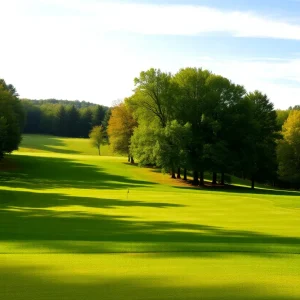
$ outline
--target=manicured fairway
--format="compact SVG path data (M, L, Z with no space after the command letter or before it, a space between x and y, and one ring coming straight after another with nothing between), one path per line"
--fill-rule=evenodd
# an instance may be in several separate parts
M125 158L104 156L95 156L67 153L73 149L65 143L63 152L41 149L50 142L48 138L39 136L38 140L45 142L38 145L32 143L34 137L18 152L8 157L0 165L0 299L273 299L300 299L300 193L294 192L258 189L253 193L248 189L239 187L230 190L194 189L159 173L127 164Z

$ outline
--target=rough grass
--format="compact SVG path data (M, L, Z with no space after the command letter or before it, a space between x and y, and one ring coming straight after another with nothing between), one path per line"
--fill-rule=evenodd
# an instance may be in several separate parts
M104 157L44 151L43 146L27 143L27 149L37 149L33 153L19 152L7 157L0 167L0 299L271 299L300 299L300 194L296 192L258 189L254 192L247 188L239 187L227 190L215 189L195 189L173 180L169 176L127 164L126 159L118 157ZM45 140L45 144L49 145L48 137L40 137L39 141ZM64 151L72 150L65 145ZM45 152L37 152L38 148Z

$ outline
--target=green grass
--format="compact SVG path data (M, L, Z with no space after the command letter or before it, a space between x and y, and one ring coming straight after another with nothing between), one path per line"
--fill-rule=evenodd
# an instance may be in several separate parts
M98 155L98 149L91 146L89 139L71 138L67 138L51 136L40 135L32 134L25 134L21 143L19 151L22 152L31 152L56 153L69 154L92 155ZM101 151L101 155L104 156L112 155L108 145L102 145L100 149Z
M300 193L296 192L258 189L254 192L244 186L232 189L196 189L156 172L127 164L125 157L102 157L67 153L73 150L66 141L62 153L50 150L48 145L53 145L52 137L25 137L21 151L7 157L0 165L0 299L210 299L300 299ZM85 147L81 153L88 154ZM24 148L35 150L29 153Z

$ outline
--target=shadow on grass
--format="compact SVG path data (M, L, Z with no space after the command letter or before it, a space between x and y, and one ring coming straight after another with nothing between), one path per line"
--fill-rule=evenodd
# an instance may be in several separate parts
M58 147L63 147L67 145L59 138L54 136L29 135L31 136L29 137L25 137L21 145L21 147L28 148L33 148L37 150L52 152L56 153L71 154L82 154L80 153L82 152L73 150L57 148ZM26 139L30 139L30 141L27 145Z
M91 264L90 268L92 275L83 273L81 274L75 274L81 266L80 263L73 275L61 275L58 271L58 277L55 277L55 269L46 265L37 267L21 266L0 266L0 298L3 300L45 299L43 300L58 299L70 299L77 300L87 299L91 300L95 299L113 300L117 299L122 300L138 300L143 299L162 300L169 299L178 300L215 299L230 300L234 299L257 300L295 300L300 298L285 294L289 292L285 289L280 289L280 285L276 286L269 283L245 283L241 277L239 285L233 280L233 284L228 283L230 279L226 279L226 284L223 283L224 279L221 275L219 283L208 284L199 280L196 284L192 284L183 280L189 281L189 277L183 273L180 277L181 284L177 285L174 281L180 276L170 276L169 269L163 270L160 266L154 265L158 271L156 276L143 274L142 277L135 276L119 275L117 266L112 265L115 271L115 276L106 276L97 270L97 266ZM195 262L199 269L203 271L203 267L200 260ZM175 264L169 267L176 272L180 272ZM52 263L56 258L48 258L48 263ZM147 272L147 265L143 267L143 272ZM21 261L26 263L26 256ZM140 269L135 271L140 274ZM149 263L153 263L150 259Z
M217 186L212 186L209 178L205 178L205 187L201 187L193 186L191 180L187 181L183 181L182 179L179 179L182 184L186 184L186 186L174 186L174 188L186 190L197 190L205 191L222 192L247 194L270 195L296 196L300 197L300 192L291 190L276 189L268 188L264 188L258 187L253 190L250 187L233 185ZM160 168L156 168L149 166L152 172L157 173L162 173ZM138 164L123 163L129 166L138 167Z
M135 180L125 176L109 173L99 166L84 164L72 161L71 159L59 158L27 156L14 156L14 164L18 166L18 170L14 170L7 172L0 172L0 186L34 189L68 188L93 189L121 189L145 187L154 185L154 182L139 180Z
M19 242L33 241L38 246L43 246L58 249L64 252L112 252L117 251L114 244L119 243L127 245L122 251L176 252L181 251L186 253L195 251L210 252L233 252L274 253L279 252L300 253L300 238L275 236L255 232L227 230L220 227L176 222L156 221L143 221L126 216L105 214L104 209L113 209L119 207L130 207L162 209L168 208L181 209L181 205L159 202L130 201L119 199L107 199L88 197L77 197L56 193L40 193L39 190L55 188L106 189L120 189L150 187L155 183L131 179L129 177L107 173L103 168L84 164L61 158L15 156L14 160L19 169L1 173L0 185L13 190L5 189L0 190L0 241L8 241ZM25 188L37 190L37 193L14 190L12 188ZM251 192L243 187L228 192ZM265 192L269 194L271 190L255 190L254 193ZM65 241L71 242L66 245Z
M150 202L117 200L75 197L52 193L50 194L2 190L0 204L0 241L24 242L29 241L33 242L35 246L42 246L57 249L63 252L85 252L90 253L113 252L148 252L184 252L188 253L196 251L203 252L216 252L219 256L224 252L241 252L262 254L275 253L300 253L300 237L286 237L269 235L250 231L228 230L221 227L176 222L158 221L140 221L136 218L122 215L111 215L103 213L102 208L129 207L150 207L158 209L163 209L169 207L180 208L180 206L171 204ZM126 245L121 250L115 248L115 242ZM72 242L66 245L66 241ZM56 241L52 244L48 242Z
M252 189L247 187L230 185L225 185L227 186L221 186L217 187L211 186L200 187L190 186L183 187L179 186L174 186L174 188L186 190L193 190L218 192L227 193L249 194L258 195L266 195L287 196L295 196L299 197L300 196L300 192L294 191L275 189L262 188L258 188Z

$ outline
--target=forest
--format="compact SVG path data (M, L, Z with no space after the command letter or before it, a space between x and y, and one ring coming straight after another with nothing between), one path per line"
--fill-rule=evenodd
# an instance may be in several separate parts
M300 188L300 115L299 106L285 110L275 110L274 106L267 96L260 91L248 92L243 86L234 84L228 79L207 70L195 68L180 69L176 74L166 73L156 69L151 69L145 72L141 72L139 77L135 78L135 87L134 94L112 109L108 127L109 140L113 150L127 155L132 160L137 159L140 165L148 165L157 166L170 173L173 178L187 178L188 171L192 173L193 185L204 185L204 173L212 173L212 183L226 183L226 174L231 174L252 181L252 189L255 182L281 187Z
M139 77L134 79L135 87L133 95L116 104L112 108L83 101L45 100L20 99L13 85L8 84L2 79L0 83L0 156L18 149L22 133L45 134L67 137L78 137L87 138L93 127L102 126L111 148L116 153L127 156L132 163L136 160L140 165L155 166L171 174L172 178L182 178L186 181L189 174L193 177L193 185L204 185L204 173L212 173L212 184L222 184L229 183L231 174L251 181L253 186L257 182L279 187L300 188L300 111L298 106L284 110L275 110L274 106L267 96L260 91L248 92L243 86L232 83L229 79L200 68L184 68L174 74L163 72L158 69L151 69L140 73Z
M37 134L47 134L65 137L78 137L87 138L91 129L95 126L102 126L106 129L110 113L110 111L108 107L83 101L72 101L51 99L45 100L38 100L20 99L25 113L24 133Z

